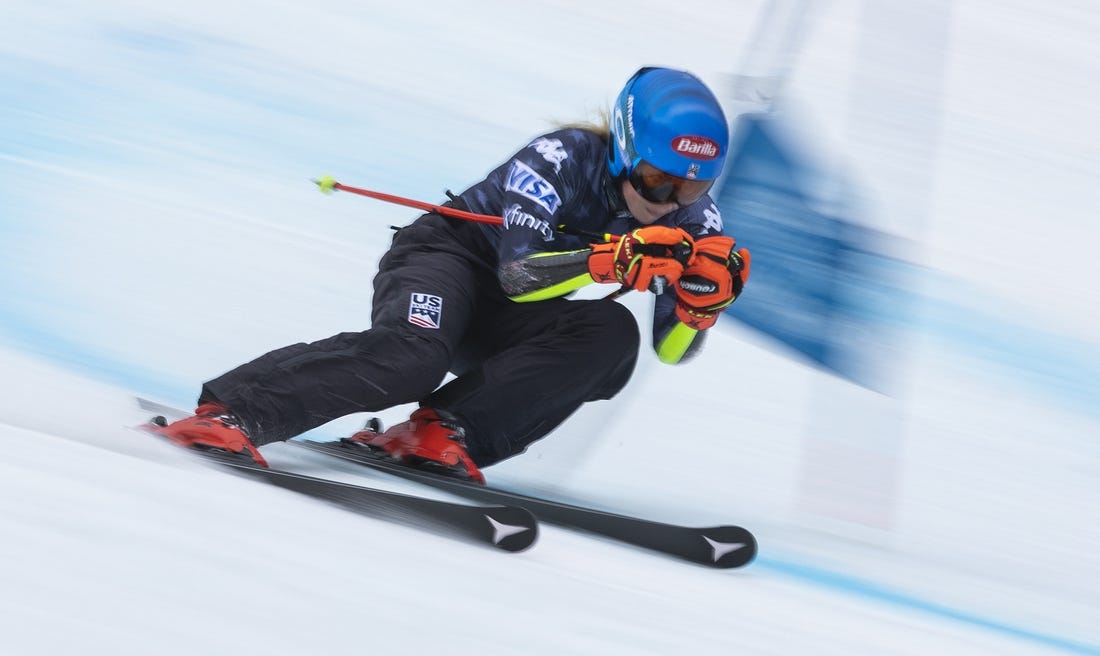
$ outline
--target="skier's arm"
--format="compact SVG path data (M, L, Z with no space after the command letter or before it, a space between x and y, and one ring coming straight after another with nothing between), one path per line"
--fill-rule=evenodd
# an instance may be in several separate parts
M572 251L536 253L507 262L503 262L498 270L498 277L503 289L510 299L517 302L530 302L563 296L595 281L588 272L588 259L592 252L588 248Z
M701 349L705 338L705 331L716 323L719 314L732 304L741 293L750 271L751 259L749 251L743 248L734 251L735 243L732 238L724 236L710 236L696 241L696 258L679 279L674 287L674 293L658 298L654 314L654 348L661 362L672 364L685 362Z
M592 282L618 284L641 291L649 290L656 278L662 277L675 282L694 253L694 241L689 233L680 228L660 226L648 226L631 231L610 242L595 245L590 248L570 251L534 253L502 264L498 273L502 286L512 300L519 302L537 301L564 295Z
M706 339L706 331L692 328L680 321L674 313L677 300L675 292L670 291L656 298L654 309L653 347L660 361L667 364L676 364L687 362L702 349Z
M562 296L594 282L588 268L588 259L592 253L591 248L568 252L540 253L508 263L501 270L501 281L505 291L513 301L520 302L538 301ZM705 342L706 331L691 327L678 319L676 313L677 297L675 291L670 290L656 298L654 318L654 349L662 363L675 364L687 361L700 350Z

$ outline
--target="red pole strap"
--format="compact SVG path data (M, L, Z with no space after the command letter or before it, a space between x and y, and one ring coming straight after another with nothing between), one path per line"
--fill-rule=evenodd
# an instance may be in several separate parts
M387 202L405 206L459 219L481 223L503 225L503 217L474 213L389 194L355 187L343 184L327 177L314 182L326 193L335 190L348 192Z

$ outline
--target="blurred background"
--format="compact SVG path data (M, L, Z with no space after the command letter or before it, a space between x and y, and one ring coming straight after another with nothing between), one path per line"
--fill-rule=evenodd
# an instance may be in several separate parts
M525 455L489 470L495 482L680 523L739 523L758 532L762 554L745 580L713 584L661 570L671 586L710 599L736 585L768 602L738 606L751 619L778 623L777 635L712 634L698 644L742 647L749 653L815 653L810 644L831 644L844 653L1099 653L1100 499L1100 315L1096 300L1100 151L1100 12L1091 2L802 0L597 4L563 0L528 3L235 2L13 1L0 6L0 425L8 451L41 447L13 427L123 454L134 451L118 427L137 422L126 400L134 394L189 408L203 381L273 348L369 326L371 279L394 226L414 220L414 211L348 195L322 196L309 180L328 173L345 183L436 203L474 182L555 122L593 118L609 105L626 79L643 64L688 68L709 83L725 104L736 146L716 193L727 232L753 252L753 277L696 362L669 369L647 352L629 389L612 402L592 405ZM55 465L33 459L8 468L6 496L31 495L48 532L0 547L11 626L36 627L26 609L37 583L13 564L65 541L89 538L62 509L76 493L38 485ZM610 630L621 653L662 653L663 643L624 638L642 622L635 617ZM875 610L846 623L823 594L851 597ZM903 630L875 619L879 608L921 619ZM812 617L862 636L832 644ZM925 621L977 631L997 644L927 628ZM596 643L549 641L545 649L589 654ZM646 325L651 300L636 293L623 299ZM355 416L317 430L330 438L359 424ZM11 653L45 653L34 640L15 637ZM574 573L570 565L539 564L551 577ZM382 416L389 423L408 414L397 407ZM529 572L534 587L554 584ZM796 606L798 619L775 619Z

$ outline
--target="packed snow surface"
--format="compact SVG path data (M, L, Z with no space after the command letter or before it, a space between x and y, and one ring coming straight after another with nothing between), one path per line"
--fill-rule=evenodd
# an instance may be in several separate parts
M1100 654L1099 434L1100 312L1096 306L1100 91L1099 12L1088 2L901 2L579 3L259 3L34 2L15 0L0 10L0 578L0 655L388 654ZM725 317L701 358L681 367L664 367L648 351L621 397L585 407L558 431L523 455L486 471L492 482L526 492L685 525L740 524L756 532L761 555L744 570L712 570L551 525L528 552L510 554L353 513L223 472L132 430L147 417L133 402L138 395L189 408L203 381L275 347L368 327L372 274L395 226L411 221L416 211L345 194L323 197L309 180L329 173L345 183L435 202L471 183L554 122L593 118L637 67L653 63L692 69L735 105L762 101L733 91L747 79L781 81L771 101L806 157L854 182L870 224L904 238L924 272L897 369L901 387L889 398L820 372ZM418 494L437 494L281 443L263 448L272 466ZM343 435L364 421L359 415L319 428L318 437ZM635 293L622 299L646 322L650 299ZM381 416L389 424L408 415L403 406Z

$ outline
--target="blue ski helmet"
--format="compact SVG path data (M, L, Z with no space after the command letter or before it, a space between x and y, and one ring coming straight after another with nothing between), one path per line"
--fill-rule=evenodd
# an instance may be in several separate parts
M636 72L625 85L612 109L608 161L610 174L615 178L628 179L647 200L663 203L674 199L683 206L701 197L721 173L729 146L729 128L720 103L708 87L697 77L687 72L665 68L646 67Z

